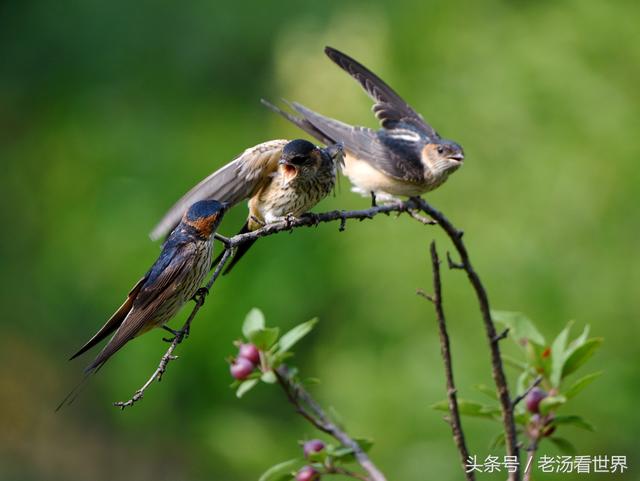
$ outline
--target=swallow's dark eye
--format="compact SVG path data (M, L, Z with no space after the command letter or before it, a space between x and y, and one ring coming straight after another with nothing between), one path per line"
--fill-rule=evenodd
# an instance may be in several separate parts
M437 147L437 151L439 154L443 154L444 152L444 148L443 146L439 146Z
M296 156L291 159L291 163L297 165L301 165L306 161L306 157L302 156Z

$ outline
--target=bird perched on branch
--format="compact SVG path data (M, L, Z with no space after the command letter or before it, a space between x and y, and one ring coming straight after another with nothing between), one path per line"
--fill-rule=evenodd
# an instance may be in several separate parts
M155 327L162 327L175 335L178 333L165 325L180 309L185 303L194 297L211 267L213 236L227 208L226 204L212 199L195 203L187 210L178 226L173 230L163 245L161 254L148 272L136 284L129 293L125 301L104 325L82 348L71 357L72 360L90 349L115 331L114 335L90 365L84 370L88 374L96 371L104 365L108 359L129 341Z
M343 162L342 146L333 144L326 148L320 148L305 140L272 140L247 149L232 161L203 180L182 197L167 213L151 233L151 238L155 240L163 236L176 223L186 206L197 200L215 198L233 205L245 199L249 199L249 217L239 233L250 232L270 223L292 216L297 217L307 212L331 192L335 184L337 165ZM256 240L240 245L224 273L228 273Z
M464 155L462 147L458 143L444 139L386 83L365 67L352 58L330 47L325 47L325 53L330 59L359 82L371 99L375 101L373 111L383 127L376 131L369 128L350 125L317 113L297 103L289 104L300 116L286 112L264 100L263 104L283 116L309 134L327 144L341 142L345 149L344 173L354 186L353 190L364 195L371 195L375 205L375 198L392 198L397 195L408 196L418 196L438 187L463 164Z

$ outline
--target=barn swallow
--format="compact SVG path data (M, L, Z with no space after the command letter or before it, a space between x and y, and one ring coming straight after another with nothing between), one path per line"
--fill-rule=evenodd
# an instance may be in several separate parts
M382 127L376 131L368 128L350 125L317 113L297 103L288 103L301 117L286 112L264 100L263 104L283 116L306 132L327 145L339 142L345 146L344 173L354 186L353 191L376 198L392 198L397 195L408 196L419 196L440 186L463 164L464 156L463 149L458 143L444 139L388 85L376 75L352 58L330 47L325 47L325 53L330 59L357 80L374 102L373 110Z
M272 140L247 149L232 161L203 180L182 197L166 214L150 235L152 239L159 239L173 226L185 206L197 200L215 198L233 205L248 198L249 215L246 222L239 233L250 232L270 223L291 217L298 217L307 212L331 192L335 184L337 165L342 163L343 154L341 145L333 144L326 148L320 148L305 140ZM241 244L224 272L228 273L255 241Z
M74 359L96 345L114 331L114 335L90 365L85 370L85 374L95 372L105 364L110 357L131 340L155 327L162 327L176 334L165 325L180 309L186 302L193 298L211 267L213 244L213 236L227 208L227 204L212 200L207 200L194 203L183 216L181 222L171 233L163 245L161 254L148 272L135 285L129 293L125 301L97 333L69 359Z

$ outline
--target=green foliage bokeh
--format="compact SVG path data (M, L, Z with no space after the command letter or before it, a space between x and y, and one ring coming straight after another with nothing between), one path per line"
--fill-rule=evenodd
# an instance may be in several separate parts
M392 480L461 479L449 428L429 406L444 397L444 381L432 306L414 294L416 287L431 288L428 242L435 237L442 252L449 246L439 230L393 216L348 225L343 234L332 224L260 240L235 271L216 286L162 383L153 385L140 405L122 413L110 403L128 397L153 370L165 348L158 330L131 343L103 369L73 406L54 416L53 408L81 376L82 362L67 363L65 359L101 325L159 253L146 235L165 209L189 187L247 147L271 138L293 138L302 134L258 104L260 98L287 98L348 122L374 126L369 101L354 82L322 55L327 43L351 54L381 75L443 134L463 144L468 160L443 188L426 197L463 230L475 265L487 287L494 308L525 312L550 339L572 318L606 340L590 367L606 371L575 403L599 430L594 434L566 431L581 454L629 455L628 479L635 477L640 387L638 364L640 260L636 253L639 229L640 9L637 2L528 1L271 2L41 1L0 4L0 184L4 198L0 244L3 347L0 351L0 480L250 480L276 462L298 455L297 440L315 435L291 410L280 391L261 386L239 402L232 391L225 357L232 353L245 314L255 305L263 309L271 323L285 329L317 315L321 319L313 334L297 347L296 359L305 375L321 378L313 393L341 414L352 434L376 439L372 456ZM491 383L489 357L475 300L462 273L445 271L442 278L457 380L463 397L477 396L470 386ZM495 427L480 420L464 420L472 453L487 455ZM316 210L365 207L370 202L351 193L344 178L336 196L323 201ZM222 232L233 234L246 212L241 205L224 222Z

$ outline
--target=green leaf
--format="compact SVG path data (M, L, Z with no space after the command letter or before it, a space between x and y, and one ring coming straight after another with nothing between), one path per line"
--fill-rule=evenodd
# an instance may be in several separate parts
M519 343L524 340L528 340L537 344L542 345L546 344L544 337L542 335L537 329L531 320L519 312L501 311L491 311L491 316L494 321L502 324L509 328L511 337Z
M480 392L484 394L493 400L498 400L497 395L495 389L484 384L477 384L473 386L473 387Z
M528 371L524 371L518 376L516 384L516 391L517 395L519 395L523 394L528 387L530 383L529 382L530 375Z
M278 338L279 332L279 328L275 327L271 328L264 328L253 330L247 337L249 341L256 345L259 350L266 351L275 343Z
M569 345L567 349L567 352L571 352L585 343L588 337L590 330L590 326L586 325L582 332L580 336L572 341Z
M489 449L494 449L499 447L505 445L505 433L503 432L499 432L492 440L490 444Z
M523 408L520 408L520 412L514 413L514 420L516 424L520 425L525 426L528 424L530 417L529 413Z
M461 415L465 415L490 419L495 419L500 414L500 410L498 407L485 405L472 401L460 399L458 401L458 408ZM441 411L449 412L448 400L443 400L430 406L434 409Z
M576 449L571 442L563 438L555 437L550 437L549 440L563 453L569 455L573 455L576 453Z
M592 432L596 431L592 424L587 421L580 416L574 415L565 415L563 416L556 416L551 422L552 425L570 425L584 429Z
M250 390L258 383L259 379L255 378L253 379L249 379L242 382L238 387L236 391L236 395L239 399L240 398Z
M579 369L595 352L599 348L603 341L603 338L593 338L586 341L572 352L566 360L563 367L561 377L564 378Z
M601 375L604 371L599 371L584 376L575 381L563 394L569 399L574 397L585 388Z
M259 330L264 329L265 325L265 319L264 315L261 310L257 308L252 308L249 312L245 318L242 328L242 332L246 339L250 339L252 333Z
M310 332L318 321L318 318L313 318L313 319L298 325L293 328L282 336L279 341L279 352L285 352L295 345L296 343Z
M354 440L360 447L364 452L369 452L372 447L373 447L374 443L373 439L367 438L353 438Z
M541 401L539 406L540 414L545 415L551 411L555 410L564 404L567 400L565 396L559 395L554 396L549 396L545 398Z
M552 386L557 387L560 385L562 370L566 358L565 354L565 350L570 329L573 323L569 322L565 328L560 332L553 342L551 348L551 372L550 379Z
M503 363L509 366L518 370L526 370L530 367L526 363L516 359L508 355L502 355L502 357Z
M263 382L271 384L276 383L277 379L273 371L267 371L263 373L262 372L261 378L260 378Z
M301 458L297 458L282 462L271 467L260 476L259 481L281 481L290 480L292 477L292 473L305 464L305 460Z

